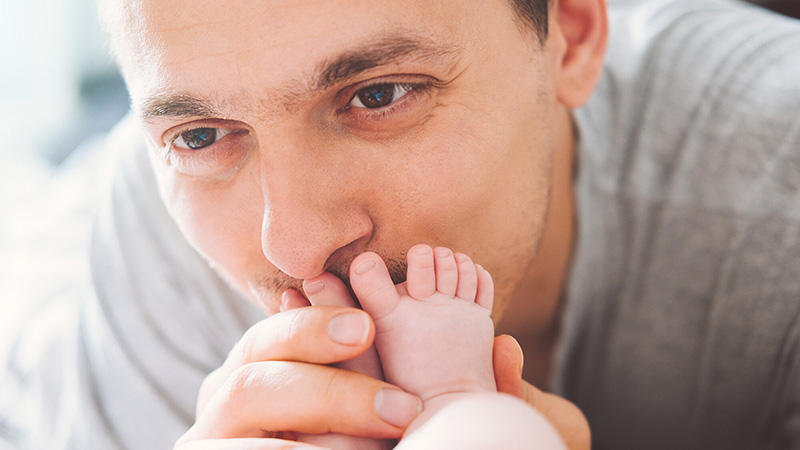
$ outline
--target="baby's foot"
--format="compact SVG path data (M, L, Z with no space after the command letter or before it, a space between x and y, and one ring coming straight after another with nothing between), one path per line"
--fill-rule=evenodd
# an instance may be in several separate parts
M351 265L350 276L351 285L363 308L373 317L376 328L376 346L382 363L386 380L418 396L425 402L442 394L453 393L496 390L492 362L492 350L494 330L490 316L493 299L493 285L490 275L463 254L455 254L447 248L432 249L426 245L418 245L411 248L407 255L408 268L407 281L397 286L393 284L383 260L375 253L365 253L358 256Z

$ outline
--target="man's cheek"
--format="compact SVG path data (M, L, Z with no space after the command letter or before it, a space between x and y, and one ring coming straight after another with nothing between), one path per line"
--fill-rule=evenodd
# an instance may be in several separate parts
M191 180L180 180L172 186L168 208L186 238L202 255L216 264L222 266L235 276L242 271L249 260L260 255L260 232L262 212L258 201L238 197L234 186L230 186L226 189L205 186L204 183Z

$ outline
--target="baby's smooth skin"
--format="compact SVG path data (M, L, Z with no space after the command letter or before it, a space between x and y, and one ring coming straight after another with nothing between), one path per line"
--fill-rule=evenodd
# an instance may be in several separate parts
M385 380L423 399L424 410L408 428L397 449L455 449L520 448L561 449L565 446L553 427L535 410L519 399L497 393L492 364L492 351L494 328L490 315L493 301L493 282L488 272L472 262L469 257L441 247L434 249L426 245L416 245L407 252L408 271L406 283L394 285L383 261L376 253L365 253L358 256L351 265L350 276L351 285L362 306L374 319L376 330L375 346L382 362Z

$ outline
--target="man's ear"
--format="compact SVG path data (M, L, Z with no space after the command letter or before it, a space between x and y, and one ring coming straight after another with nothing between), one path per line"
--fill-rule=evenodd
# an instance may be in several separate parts
M556 51L554 57L558 59L554 61L557 72L554 74L558 99L567 109L574 109L586 102L593 91L602 70L608 36L608 24L605 0L555 0L552 6L549 23L550 31L548 38L548 45L552 45Z

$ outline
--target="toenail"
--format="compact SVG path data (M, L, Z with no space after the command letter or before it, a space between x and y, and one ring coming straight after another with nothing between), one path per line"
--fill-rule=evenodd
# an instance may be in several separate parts
M307 295L313 295L318 293L324 288L324 284L321 280L317 280L319 281L312 282L305 286L304 290Z
M376 264L374 260L368 260L361 263L357 266L356 265L355 272L357 274L361 274L365 273L375 267Z
M437 256L441 258L449 257L451 254L450 250L446 249L442 249L438 251Z
M422 401L417 397L399 390L386 388L378 392L375 397L375 406L377 415L386 422L398 427L403 428L407 427L422 410Z
M328 332L330 337L333 341L343 345L355 345L363 343L366 340L369 333L369 320L365 313L361 312L349 312L338 315L329 322Z
M462 254L457 254L456 253L455 258L458 263L463 263L468 261L469 259L466 255Z
M430 247L426 246L421 246L414 252L418 255L425 255L429 254L431 250Z

